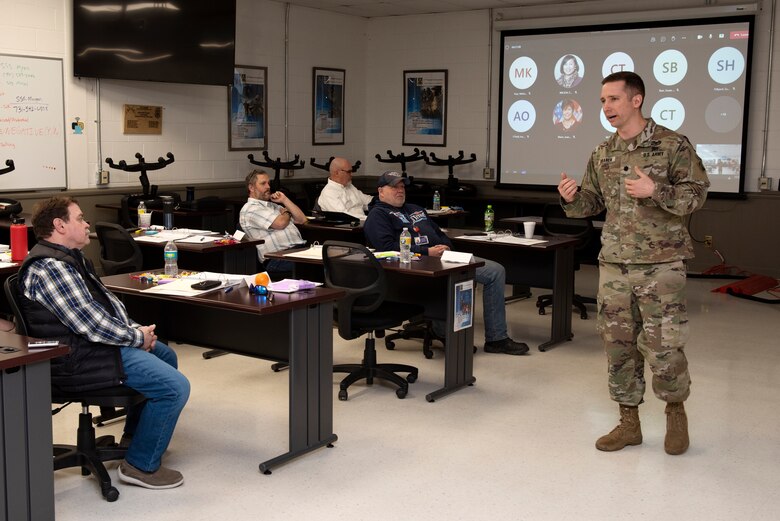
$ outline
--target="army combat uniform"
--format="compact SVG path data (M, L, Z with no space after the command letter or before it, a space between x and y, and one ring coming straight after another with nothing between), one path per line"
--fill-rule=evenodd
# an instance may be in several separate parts
M683 218L703 205L709 183L705 169L688 139L648 119L644 130L630 142L623 141L617 133L596 148L592 154L581 187L573 202L562 206L570 217L585 217L595 215L606 209L606 221L601 235L600 284L598 299L598 329L604 341L609 367L609 385L611 398L623 405L635 406L641 403L645 389L644 360L648 362L653 373L653 390L658 398L667 402L682 402L689 396L690 378L683 349L688 336L688 323L685 299L685 259L693 257L692 243ZM656 183L652 197L641 199L631 197L626 191L624 179L637 179L636 165Z

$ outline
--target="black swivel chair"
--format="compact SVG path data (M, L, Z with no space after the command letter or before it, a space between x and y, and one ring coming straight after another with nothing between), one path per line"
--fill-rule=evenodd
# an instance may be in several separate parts
M76 445L54 444L53 449L53 470L75 467L81 467L82 475L94 474L100 485L102 495L109 502L116 501L120 493L113 485L103 462L124 459L127 449L116 444L113 436L109 435L96 438L89 406L110 407L128 407L141 404L145 399L143 395L128 387L122 385L93 391L77 392L66 392L52 385L52 403L64 405L51 413L56 414L65 406L73 402L81 403L82 410L79 419ZM27 324L19 306L18 287L18 274L12 274L5 282L4 288L7 299L15 318L17 334L28 335Z
M398 386L395 394L400 398L404 398L408 391L408 384L417 380L418 371L416 367L399 364L377 364L374 332L400 326L403 322L421 316L424 310L421 306L386 301L387 285L384 269L372 253L364 245L337 241L326 241L323 246L324 275L327 286L344 290L347 295L338 301L336 312L339 335L348 340L367 334L362 363L358 364L340 364L334 366L334 372L350 373L340 382L339 400L347 400L349 385L364 378L370 386L375 378L384 379ZM405 380L396 372L409 372Z
M578 238L580 242L575 248L575 270L579 270L583 252L587 251L589 245L595 236L592 221L588 219L575 218L567 217L560 204L556 203L547 203L543 209L542 226L545 234L551 236ZM585 304L596 304L596 299L589 297L584 297L574 293L572 304L580 313L580 317L584 320L589 318ZM536 304L540 315L545 315L545 307L552 305L553 299L552 294L538 296Z
M97 222L94 227L100 244L100 262L105 275L113 275L143 270L143 253L134 239L126 229L117 224L105 222Z

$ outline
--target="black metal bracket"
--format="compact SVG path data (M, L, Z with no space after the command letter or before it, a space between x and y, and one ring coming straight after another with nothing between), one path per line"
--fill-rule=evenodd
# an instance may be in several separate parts
M0 169L0 175L2 175L10 172L15 170L15 165L13 160L9 159L5 161L5 163L7 167L8 168Z
M448 166L448 187L453 188L458 187L458 179L454 177L454 167L470 163L475 162L477 158L475 153L470 154L470 159L464 159L464 152L460 150L457 157L449 155L447 160L437 158L434 153L426 154L423 152L426 164L433 166Z
M310 158L310 165L319 169L324 170L329 172L330 165L335 157L331 156L326 163L322 164L315 163L316 159L315 157ZM353 164L352 169L352 173L356 173L358 169L359 169L361 165L361 161L358 161Z
M254 165L264 167L268 167L274 170L275 174L274 178L271 184L272 191L277 191L281 189L280 171L283 169L288 170L298 170L304 168L305 164L305 160L300 160L300 157L297 153L292 161L281 161L279 157L275 160L272 160L266 151L262 151L266 162L256 161L253 154L248 154L249 162Z
M113 162L112 158L106 158L106 162L110 168L130 172L142 172L139 177L143 190L143 195L155 197L157 192L157 185L150 186L149 180L147 175L147 171L152 171L161 169L166 167L174 162L174 155L170 151L166 155L167 159L159 157L157 163L146 163L141 153L136 153L135 156L138 160L138 164L128 165L125 160L121 160L117 165Z
M408 155L408 156L403 153L397 155L393 154L391 150L386 151L388 158L384 160L379 153L374 156L381 163L400 163L403 177L408 177L406 169L406 165L408 162L412 162L424 159L426 154L425 151L422 151L417 148L414 148L414 154Z

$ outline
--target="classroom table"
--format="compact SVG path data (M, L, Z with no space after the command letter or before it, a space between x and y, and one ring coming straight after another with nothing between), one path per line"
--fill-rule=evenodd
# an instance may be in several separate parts
M476 268L484 266L484 261L474 261L467 264L443 263L440 258L423 256L417 258L408 265L401 265L398 259L384 259L380 261L386 270L388 291L388 300L420 304L424 306L426 318L445 321L445 371L443 387L426 395L426 400L430 402L473 384L476 380L473 374L473 326L455 331L456 285L469 281L474 281ZM287 256L287 254L306 250L305 247L278 252L266 253L264 257L295 262L295 277L321 281L323 277L323 263L321 258L302 258Z
M245 284L227 292L220 289L197 296L185 297L146 292L150 284L124 274L101 278L106 287L122 298L131 316L141 323L157 323L156 333L168 339L186 343L203 344L232 353L289 363L289 451L259 464L260 472L270 474L273 468L323 446L331 446L338 438L333 432L333 333L332 329L333 303L344 295L343 291L326 288L320 288L288 294L275 293L273 299L250 294Z
M175 242L178 252L178 265L179 269L198 271L210 271L223 273L246 274L255 274L258 270L257 245L262 244L264 240L250 240L245 237L242 241L232 244L215 244L211 242L195 243ZM148 270L162 268L164 264L163 250L167 242L147 242L138 240L137 242L143 254L143 268Z
M50 360L68 353L69 348L63 345L49 348L27 350L28 337L0 331L0 456L3 471L0 475L0 521L53 521L55 517L54 503L53 454L51 403Z
M553 289L553 300L550 339L537 347L541 351L545 351L557 344L572 339L571 312L574 289L574 249L580 240L571 238L539 236L533 238L546 241L535 245L512 244L495 241L479 240L482 236L466 235L477 233L473 230L448 229L448 234L456 251L468 252L478 256L498 262L506 269L506 284L546 288Z

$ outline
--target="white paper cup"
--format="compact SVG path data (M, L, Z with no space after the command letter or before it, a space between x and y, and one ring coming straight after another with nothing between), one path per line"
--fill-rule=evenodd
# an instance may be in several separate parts
M150 210L146 212L138 215L138 226L141 228L147 228L150 226L151 222L151 216L152 212Z
M533 221L526 221L524 222L523 222L525 238L530 239L533 237L536 223Z

